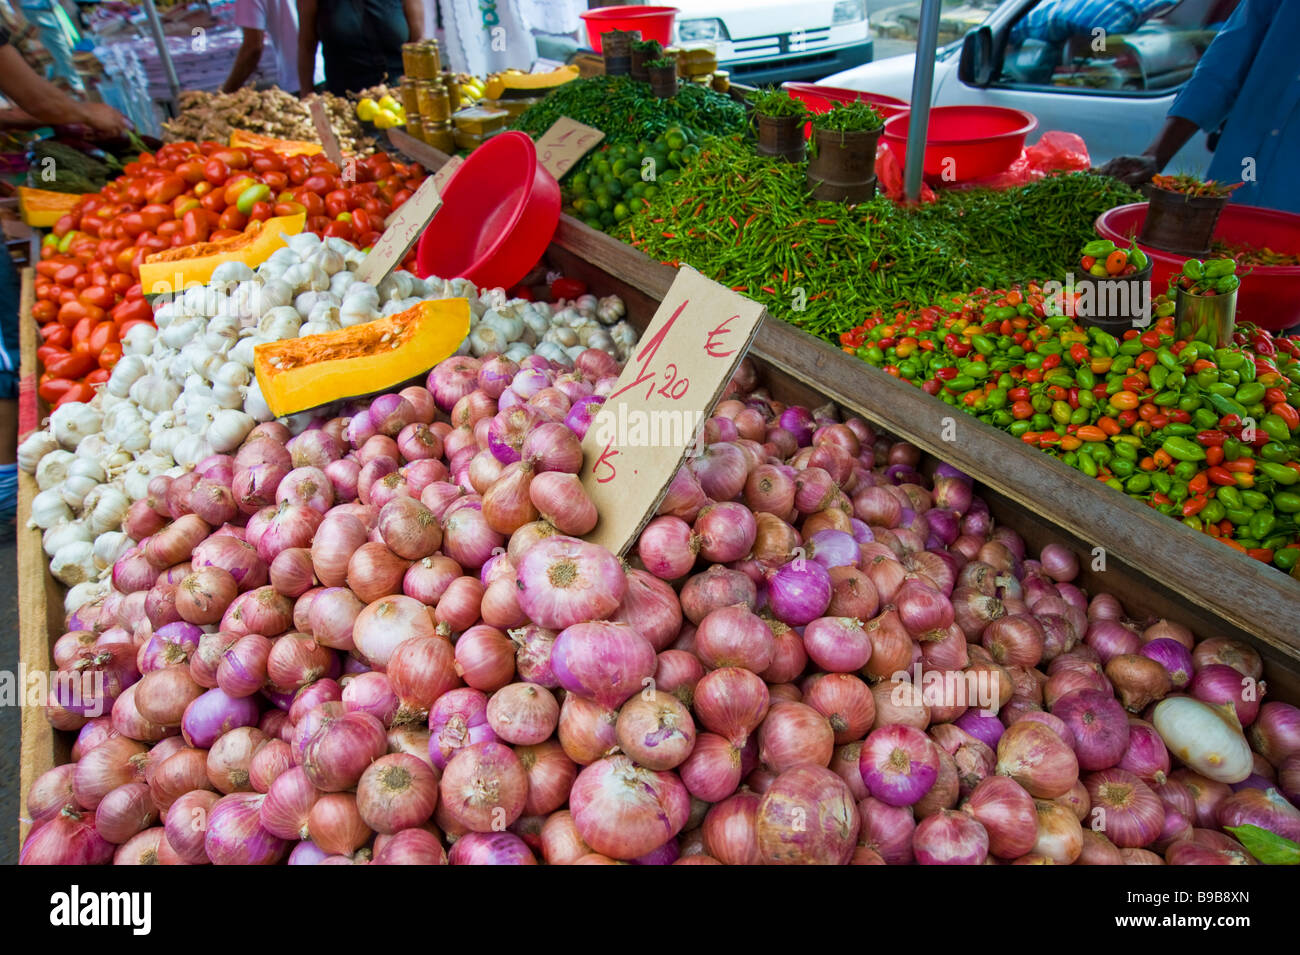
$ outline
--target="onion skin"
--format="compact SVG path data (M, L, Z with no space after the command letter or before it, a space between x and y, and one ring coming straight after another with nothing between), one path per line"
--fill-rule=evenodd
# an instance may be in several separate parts
M1100 829L1118 848L1142 848L1152 844L1160 835L1165 822L1165 807L1156 795L1136 776L1124 770L1115 768L1090 774L1085 782L1092 805L1093 828Z
M924 865L982 865L989 853L989 837L983 826L975 819L965 813L943 810L923 820L918 826L914 836L914 850L917 863Z
M726 865L758 865L762 862L757 837L756 826L758 810L762 798L759 794L746 790L735 794L710 807L702 826L705 847L710 855Z
M1094 771L1109 768L1117 764L1128 747L1129 731L1127 716L1119 702L1109 693L1093 690L1079 690L1059 698L1051 708L1052 713L1060 717L1071 729L1075 736L1076 744L1075 748L1080 769Z
M522 815L526 800L527 776L517 756L507 747L497 742L480 742L458 750L447 764L440 782L439 803L456 823L471 831L484 832L498 831L511 824Z
M847 786L836 774L820 766L803 765L780 774L763 795L758 808L755 828L761 863L767 865L814 864L844 865L848 863L856 847L860 818Z
M1036 799L1034 803L1037 816L1037 827L1034 854L1042 856L1056 864L1068 865L1074 863L1082 853L1083 845L1082 828L1078 819L1071 810L1054 801Z
M1068 792L1078 779L1079 763L1074 752L1058 735L1045 725L1037 722L1023 721L1009 727L999 741L997 749L997 773L1011 778L1037 799L1053 799Z
M583 841L595 851L616 859L634 859L653 851L681 831L690 813L690 798L684 786L675 775L639 767L626 756L616 755L594 762L579 773L570 795L570 805L574 823Z
M976 786L964 809L983 825L988 837L988 851L996 856L1005 859L1015 859L1032 851L1037 838L1037 818L1032 796L1013 780L1004 776L988 776Z

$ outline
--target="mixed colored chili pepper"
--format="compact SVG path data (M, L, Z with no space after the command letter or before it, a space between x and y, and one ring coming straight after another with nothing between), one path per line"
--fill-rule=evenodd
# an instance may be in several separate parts
M1212 180L1202 180L1192 175L1179 175L1159 174L1152 177L1151 183L1158 188L1192 197L1225 197L1245 183L1241 182L1223 184Z
M877 314L840 336L841 348L1085 473L1259 560L1291 572L1300 555L1300 340L1274 336L1249 324L1238 328L1233 347L1215 349L1204 343L1174 339L1171 301L1157 298L1153 326L1116 337L1098 328L1084 329L1054 308L1039 283L1002 291L981 290L949 297L933 307Z

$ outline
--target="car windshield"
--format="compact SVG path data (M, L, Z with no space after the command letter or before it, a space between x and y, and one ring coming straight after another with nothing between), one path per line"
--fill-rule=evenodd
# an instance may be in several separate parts
M1239 0L1123 0L1109 3L1092 0L1043 0L1027 8L1012 24L1008 32L1000 82L1005 85L1050 87L1124 93L1164 91L1178 87L1190 77L1200 58Z

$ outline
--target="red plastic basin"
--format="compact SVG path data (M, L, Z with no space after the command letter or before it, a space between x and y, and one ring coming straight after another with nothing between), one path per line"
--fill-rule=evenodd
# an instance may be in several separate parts
M1022 153L1027 135L1037 127L1037 118L1026 111L994 106L942 106L931 108L923 168L926 177L937 182L965 182L989 178L1006 170ZM882 138L901 164L905 164L910 109L886 120Z
M1237 303L1237 320L1251 322L1270 330L1286 329L1300 324L1300 266L1257 266L1242 271ZM1300 215L1259 207L1228 203L1217 222L1213 238L1227 243L1269 248L1279 253L1300 254ZM1124 245L1141 231L1148 209L1147 203L1135 203L1112 208L1097 218L1095 228L1098 235ZM1171 278L1181 270L1187 257L1138 244L1153 261L1153 295L1166 289Z
M534 142L523 132L511 131L496 135L472 152L454 174L442 192L443 203L418 242L417 266L420 277L465 278L484 288L508 288L519 282L536 264L553 237L560 216L561 202L559 183L538 163Z
M909 107L908 102L887 95L807 83L786 82L781 85L792 96L803 103L810 112L817 114L829 112L836 103L848 103L860 101L870 103L887 119L902 112L906 112ZM811 122L805 125L805 138L811 138Z
M642 41L656 40L665 47L671 44L673 26L678 9L670 6L645 6L626 5L599 8L580 13L580 17L584 20L590 45L598 53L602 52L601 34L608 31L640 31Z

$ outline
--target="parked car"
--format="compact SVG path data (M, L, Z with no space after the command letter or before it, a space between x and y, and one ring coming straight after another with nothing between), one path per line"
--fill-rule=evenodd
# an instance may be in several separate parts
M715 45L720 68L729 71L734 81L751 85L775 84L787 80L810 80L872 61L873 49L865 0L810 0L801 3L788 0L671 0L678 10L675 27L675 41L680 44L707 42Z
M1173 0L1130 32L1106 34L1093 31L1075 33L1063 40L1035 38L1022 21L1036 7L1061 0L1005 0L962 40L942 46L936 54L932 104L937 105L997 105L1026 110L1039 118L1037 136L1048 130L1073 131L1084 138L1095 166L1116 156L1142 153L1159 130L1172 103L1211 41L1239 0ZM823 78L825 84L911 99L915 55L894 57ZM1204 175L1211 157L1206 135L1198 134L1172 159L1167 171Z

